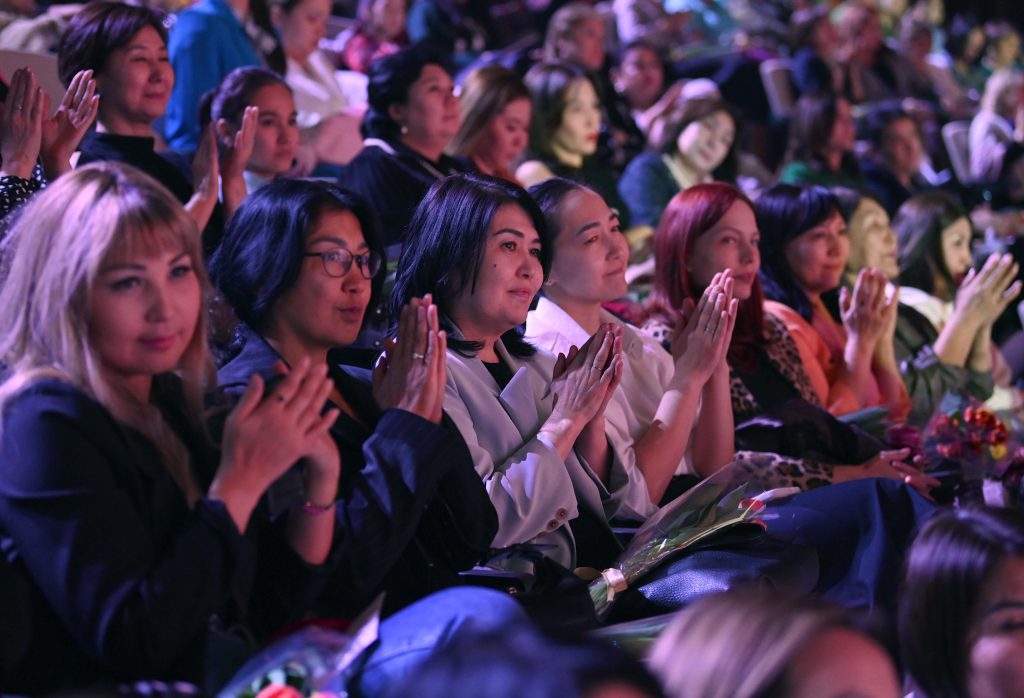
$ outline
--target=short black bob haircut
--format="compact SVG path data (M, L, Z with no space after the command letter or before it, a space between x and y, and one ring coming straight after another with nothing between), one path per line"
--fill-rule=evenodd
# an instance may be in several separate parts
M374 214L361 197L332 183L278 178L249 195L227 224L223 237L208 264L210 278L241 321L260 334L267 329L275 303L297 282L303 263L307 236L316 228L325 212L350 211L359 222L369 249L384 256ZM384 273L379 273L371 282L371 295L365 318L370 318L382 292Z
M978 507L938 513L924 525L908 553L899 612L899 636L903 659L917 691L933 698L957 698L968 695L970 634L976 622L981 594L1001 563L1010 558L1024 558L1024 513L1016 510Z
M825 187L776 184L768 189L758 198L755 208L756 222L760 233L761 279L765 295L769 299L781 302L797 311L805 319L810 321L812 314L811 301L797 283L794 273L786 258L785 251L790 242L803 233L824 223L835 215L840 215L840 206L835 196Z
M73 17L59 40L58 49L58 74L64 85L68 87L76 72L91 69L96 76L102 73L108 59L113 52L128 45L131 40L146 27L152 28L166 44L168 36L166 15L149 7L105 1L86 3Z
M368 107L361 124L361 132L365 139L371 137L386 140L396 140L401 134L401 126L390 116L389 109L392 105L405 105L408 100L410 87L419 79L425 65L437 65L451 74L448 56L433 43L424 41L402 49L394 53L374 60L368 69L367 99Z
M544 278L548 276L551 260L551 240L542 214L534 201L524 189L505 180L474 174L459 174L435 182L415 211L407 231L390 302L391 317L398 317L401 308L413 298L430 292L439 308L442 328L450 332L455 328L450 318L451 302L464 288L475 289L487 242L489 226L500 208L509 204L518 206L528 215L537 231L541 242L540 260ZM511 355L521 357L531 356L536 349L523 339L521 328L515 327L501 336L502 342ZM480 343L449 337L448 345L463 355L471 356L481 348Z

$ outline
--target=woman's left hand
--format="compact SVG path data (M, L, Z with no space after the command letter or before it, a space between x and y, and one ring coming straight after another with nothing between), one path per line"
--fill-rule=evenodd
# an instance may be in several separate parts
M71 169L71 157L97 115L100 96L96 94L96 81L91 70L84 70L75 74L70 83L59 106L51 117L49 97L44 93L44 110L41 139L41 157L46 176L52 180Z
M302 453L304 467L303 472L305 495L308 501L325 504L334 500L336 496L341 464L339 452L329 429L314 429L316 412L312 412L307 418L309 426L304 432L309 434L304 453ZM328 380L314 399L314 403L325 404L332 384ZM289 374L289 369L283 361L277 361L274 368L276 374L283 376Z
M671 342L676 374L682 379L694 378L702 386L716 371L729 370L725 364L738 310L738 301L732 298L733 282L729 269L715 275L696 307L690 306L682 309L682 316Z

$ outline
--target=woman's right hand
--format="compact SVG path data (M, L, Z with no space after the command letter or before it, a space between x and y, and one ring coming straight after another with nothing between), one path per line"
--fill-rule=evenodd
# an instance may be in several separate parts
M681 318L671 340L672 351L675 364L675 375L682 379L691 379L702 385L709 379L715 370L724 366L730 344L738 310L738 301L732 298L733 282L730 269L714 275L695 308L691 300L681 311Z
M427 294L422 299L414 298L401 309L396 338L380 356L373 370L373 394L381 409L396 408L405 410L437 424L441 422L446 384L446 333L439 329L438 307L433 304L431 295Z
M264 396L264 382L257 374L252 377L241 399L226 421L222 446L222 459L209 493L210 497L222 500L240 530L244 531L252 511L265 490L301 458L306 456L323 457L323 438L338 417L337 409L322 412L333 385L327 377L326 363L311 366L308 357L303 357L269 395Z
M888 280L882 272L871 268L865 268L860 271L851 294L845 287L840 291L840 313L843 325L851 340L858 342L871 355L879 341L885 336L888 323L890 306L897 301L887 298L886 289Z
M201 232L205 229L219 200L220 179L215 130L211 124L204 129L197 149L193 158L192 169L193 195L185 206L186 210Z
M24 67L15 71L11 79L9 90L0 115L0 158L2 158L2 174L30 179L40 152L42 135L42 124L44 116L44 94L31 70Z
M979 272L972 268L966 276L957 291L954 306L954 315L957 322L973 323L979 328L991 326L998 318L1013 299L1017 297L1021 290L1021 283L1016 280L1019 267L1010 254L997 254L990 255Z

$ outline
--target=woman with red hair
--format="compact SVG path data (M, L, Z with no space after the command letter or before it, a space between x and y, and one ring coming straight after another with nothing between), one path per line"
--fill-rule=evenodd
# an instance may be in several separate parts
M699 297L717 273L731 269L734 296L739 302L734 332L727 354L734 421L738 424L769 411L778 416L781 410L808 412L807 404L820 409L822 403L803 366L797 346L780 320L764 312L760 279L759 233L751 201L734 187L723 183L700 184L676 195L666 209L653 242L656 261L654 285L648 304L649 318L643 329L670 348L674 329L680 321L680 310ZM829 462L764 453L764 466L790 468L795 484L808 487L864 477L885 477L903 480L922 490L932 481L902 462L907 451L882 451L873 457L852 463L834 459ZM829 428L837 425L827 414L816 415Z

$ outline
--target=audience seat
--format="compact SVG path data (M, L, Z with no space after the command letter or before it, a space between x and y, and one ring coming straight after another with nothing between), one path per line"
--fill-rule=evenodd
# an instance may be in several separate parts
M54 109L60 104L66 89L59 78L57 58L55 54L12 50L0 50L0 72L7 83L18 68L28 67L36 76L39 84L50 97Z
M781 120L787 119L791 116L796 100L791 78L792 69L789 60L784 58L773 58L762 61L759 67L760 73L768 101L772 112L775 117Z
M953 121L944 125L941 130L942 138L945 146L955 175L960 184L968 186L971 180L970 173L970 159L968 133L970 126L970 121Z

